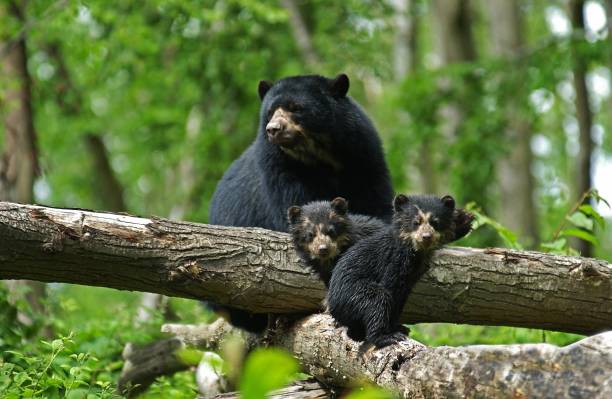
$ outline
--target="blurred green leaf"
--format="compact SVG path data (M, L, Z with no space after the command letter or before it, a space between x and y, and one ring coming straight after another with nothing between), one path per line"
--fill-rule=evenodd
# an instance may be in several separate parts
M589 242L598 247L599 243L596 237L592 234L586 231L578 229L572 228L568 229L565 229L561 231L561 235L566 236L571 236L579 238Z
M196 349L188 348L184 348L177 352L177 355L183 363L192 366L197 366L201 360L203 352Z
M541 244L541 247L548 252L562 253L565 249L567 244L567 240L564 238L560 238L552 242L546 242Z
M569 221L576 226L591 231L593 230L593 220L588 217L588 216L581 212L574 212L573 214L568 216L567 219Z
M581 212L590 217L594 220L599 224L601 228L605 228L605 220L591 205L585 204L583 205L582 205L578 208Z
M297 361L290 354L283 350L274 348L259 348L250 353L246 361L243 373L240 380L240 387L241 397L245 399L264 399L267 393L273 390L278 389L283 387L295 379L295 376L299 369Z

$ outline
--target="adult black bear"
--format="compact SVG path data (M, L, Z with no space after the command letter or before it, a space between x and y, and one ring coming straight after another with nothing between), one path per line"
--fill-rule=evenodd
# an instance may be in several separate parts
M300 206L291 206L287 212L290 227L290 231L296 252L305 263L316 272L327 287L334 267L339 256L358 241L383 229L387 226L382 220L375 217L348 213L348 203L344 198L338 197L331 201L316 201Z
M219 183L212 199L209 214L209 223L229 226L260 227L281 231L288 231L286 211L291 205L300 205L317 200L330 200L340 195L350 201L352 212L390 220L392 188L379 137L372 123L360 107L348 96L349 78L341 73L334 80L316 75L289 77L274 83L263 81L259 83L259 95L262 100L257 138L228 169ZM252 331L260 331L265 327L264 318L229 309L230 319L236 326Z
M383 230L359 241L342 255L336 265L330 281L327 302L331 315L342 325L347 327L347 334L351 339L359 341L365 340L377 347L383 347L403 339L402 327L398 324L400 315L409 294L423 272L423 265L428 253L439 245L461 238L471 230L472 214L461 209L455 209L455 202L452 197L416 196L407 197L401 194L394 199L394 210L393 223Z
M300 205L317 200L330 200L338 196L344 197L350 202L352 212L389 219L391 214L392 189L379 137L371 122L362 110L347 94L349 83L348 77L342 74L333 79L315 75L284 78L274 84L263 81L259 83L259 94L262 100L258 133L254 142L229 168L219 183L212 199L209 215L210 224L251 227L261 227L279 231L288 231L286 211L292 205Z

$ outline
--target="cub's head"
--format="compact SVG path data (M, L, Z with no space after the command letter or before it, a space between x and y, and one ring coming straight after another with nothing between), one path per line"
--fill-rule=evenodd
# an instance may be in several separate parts
M305 163L324 162L334 165L330 150L331 135L335 129L336 118L334 113L335 105L340 102L345 101L349 87L349 79L344 73L333 79L329 79L318 75L298 76L285 78L275 83L267 81L260 81L258 89L259 95L262 101L260 116L260 131L268 142L279 147L286 154Z
M288 209L289 230L297 251L309 260L327 261L336 259L349 243L348 233L350 222L348 216L348 204L344 198L339 197L331 201L318 201L309 203L303 206L293 206Z
M400 194L395 197L393 202L394 212L393 218L395 227L399 230L399 234L401 238L409 243L417 250L425 250L432 249L447 242L454 228L453 217L455 209L455 201L452 197L448 195L441 198L429 195L408 196Z

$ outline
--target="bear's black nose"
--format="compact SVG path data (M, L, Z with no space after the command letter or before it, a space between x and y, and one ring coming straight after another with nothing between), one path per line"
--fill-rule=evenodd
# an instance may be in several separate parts
M319 248L319 252L321 255L325 255L329 253L329 249L327 245L320 245Z
M274 121L267 124L266 129L266 131L269 136L269 137L273 138L279 133L283 130L283 128L281 124L277 122Z
M432 233L428 232L422 234L422 238L425 240L431 240L433 236Z

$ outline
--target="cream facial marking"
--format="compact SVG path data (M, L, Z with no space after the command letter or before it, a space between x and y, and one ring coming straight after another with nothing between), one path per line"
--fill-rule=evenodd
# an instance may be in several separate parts
M324 163L329 165L335 169L340 169L341 165L327 149L326 143L317 143L313 138L311 134L295 121L291 112L279 107L274 112L266 127L268 134L268 139L273 143L276 141L282 151L293 158L298 160L306 164ZM275 138L280 136L281 140Z
M414 206L417 208L419 225L417 229L413 231L400 233L400 237L405 240L410 242L416 250L428 249L437 245L440 240L440 233L433 228L430 223L431 213L427 212L428 213L423 212L418 206Z

